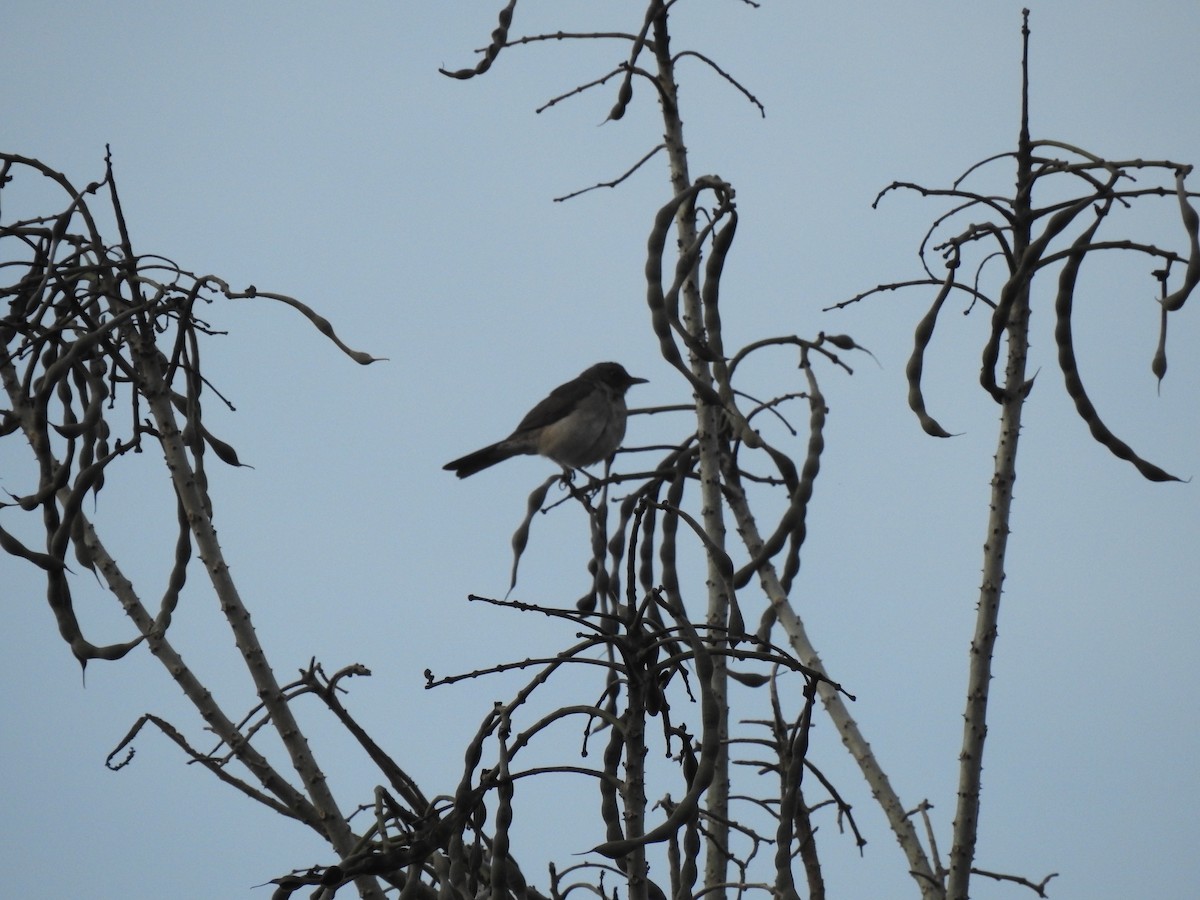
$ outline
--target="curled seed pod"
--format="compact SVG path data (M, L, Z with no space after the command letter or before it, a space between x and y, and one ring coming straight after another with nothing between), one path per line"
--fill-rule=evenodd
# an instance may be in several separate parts
M1090 206L1095 198L1111 188L1120 175L1120 171L1113 171L1104 189L1080 199L1051 216L1040 235L1025 248L1002 290L992 316L990 334L982 355L980 382L997 403L1004 403L1007 399L1004 389L997 384L996 374L1001 342L1009 326L1014 304L1023 294L1027 302L1030 283L1049 243L1070 224L1079 213Z
M1074 403L1078 414L1088 426L1094 438L1116 456L1131 463L1148 480L1159 482L1181 480L1137 455L1130 446L1113 434L1100 418L1082 383L1074 351L1071 317L1073 309L1073 296L1079 269L1086 253L1085 248L1090 242L1102 218L1102 212L1089 228L1077 238L1060 274L1055 306L1056 319L1055 340L1058 347L1060 369L1063 373L1066 390Z
M626 73L618 93L618 99L609 114L609 120L618 120L622 118L632 97L632 80L637 59L646 45L647 36L654 22L661 13L659 3L651 3L648 7L640 31L634 39L630 54L629 61L622 66Z
M31 550L25 546L22 542L0 527L0 548L6 553L26 560L44 571L57 571L65 568L65 562L50 555Z
M843 350L852 350L858 348L856 342L848 335L841 334L831 335L823 333L819 336L819 341L823 340Z
M540 508L550 487L559 480L560 476L556 475L549 478L531 492L527 501L526 516L513 534L512 545L514 556L509 591L516 586L520 558L527 546L532 519Z
M1020 281L1017 274L1013 274L1002 289L991 319L989 338L983 350L980 374L980 382L997 403L1004 403L1004 392L998 385L995 371L999 358L1001 342L1009 321L1015 295L1020 289ZM910 391L910 406L912 402L912 396ZM1020 277L1027 278L1027 274Z
M701 856L701 847L699 823L699 815L688 818L684 831L683 852L683 864L679 875L680 891L676 896L685 897L691 897L694 893L694 887L698 878L698 868L697 861Z
M810 431L805 458L800 475L790 493L789 504L775 529L751 559L732 575L732 585L736 588L744 587L784 546L791 539L796 547L803 543L806 533L807 506L812 496L816 478L820 469L820 457L824 450L824 440L823 433L826 409L823 396L816 387L816 382L809 367L805 367L809 377Z
M730 196L732 189L727 183L713 176L700 176L694 183L667 202L657 213L647 243L647 258L644 270L647 282L647 301L651 314L651 324L659 341L662 357L688 379L693 388L704 402L719 406L723 405L720 397L710 384L696 377L684 361L676 342L666 295L662 287L663 257L667 236L680 208L693 201L701 191L710 190L724 197ZM689 345L696 349L699 342L690 341ZM700 248L696 246L691 252L698 253Z
M1193 289L1200 283L1200 216L1188 201L1188 195L1184 183L1185 176L1190 173L1192 167L1188 166L1176 170L1176 191L1180 206L1182 222L1188 234L1190 246L1189 255L1183 283L1180 288L1163 298L1162 305L1168 312L1180 309Z
M759 625L756 631L756 637L758 641L765 643L770 641L771 632L778 619L778 615L773 607L767 606L762 612Z
M647 258L644 271L647 282L647 302L651 315L651 324L660 344L660 351L665 359L681 371L687 371L687 367L683 360L675 341L662 285L663 259L667 237L678 211L683 204L692 201L701 188L698 182L670 200L656 214L647 243Z
M202 437L222 462L235 467L250 467L240 462L236 449L227 443L217 438L201 426Z
M474 67L455 70L438 69L440 73L448 77L463 80L486 73L507 42L507 36L511 23L516 0L511 0L508 4L499 14L497 28L493 30L489 46L485 49L483 58Z
M501 738L500 745L499 778L496 789L496 819L491 851L490 879L492 900L505 900L509 895L507 889L507 880L509 857L509 835L513 818L512 801L514 793L512 780L509 774L506 742Z
M1152 360L1151 367L1152 373L1156 376L1158 383L1158 390L1161 391L1161 382L1167 371L1166 343L1168 311L1164 305L1161 311L1160 333L1157 348Z
M690 789L693 783L698 770L698 762L694 748L690 739L684 739L681 749L681 762L686 783Z
M629 103L633 97L632 82L632 73L630 72L623 81L619 89L617 101L613 106L608 115L608 119L615 121L620 120L624 115Z
M48 500L68 483L73 469L70 458L60 465L51 478L40 484L37 493L14 498L17 504L23 511L31 512Z
M743 672L732 669L728 669L728 676L746 686L754 688L760 687L768 683L770 679L769 676L759 673Z
M637 582L643 591L648 593L654 587L655 579L654 553L657 517L657 511L655 507L647 505L642 519L641 534L641 540L638 549L638 573ZM656 481L655 489L661 486L661 481Z
M366 365L383 359L361 351L356 351L344 343L336 333L328 319L322 316L306 304L290 296L281 294L256 291L252 294L247 292L246 297L259 297L276 301L291 307L303 315L319 332L330 340L346 355L360 365Z
M659 552L659 558L661 563L662 587L668 598L674 601L681 597L677 565L677 545L679 517L672 515L663 516ZM668 490L665 505L676 509L681 503L690 466L680 459Z
M61 548L61 551L51 551L61 558L65 553L66 544L71 537L82 534L77 527L83 501L87 494L96 490L96 482L101 479L106 466L121 453L117 450L80 469L61 508L62 519L51 538L51 546Z
M701 292L703 309L705 336L711 344L711 349L707 346L703 347L709 361L723 360L724 354L721 338L723 331L719 308L719 295L721 278L726 260L737 230L738 222L738 214L731 198L726 198L725 205L728 209L728 220L725 225L714 233L711 252L706 264L703 287Z
M73 519L70 536L70 541L73 548L77 562L83 567L96 574L95 555L93 548L88 543L84 518L80 516Z
M818 339L818 345L822 342L827 342L840 349L849 351L852 350L857 350L867 354L882 368L878 360L870 350L854 341L852 337L844 334L830 335L820 332Z
M83 417L79 422L69 426L65 424L57 429L64 437L76 437L90 432L96 427L102 416L102 403L109 397L109 392L102 378L92 373L88 373L85 382L87 402Z
M906 368L906 375L909 385L908 402L910 407L916 415L923 430L931 436L942 438L952 437L926 410L921 383L924 353L933 335L939 313L952 288L956 266L951 266L933 304L917 325L914 335L914 347Z
M601 802L601 813L606 829L606 839L611 842L620 842L624 840L623 820L618 799L618 786L621 782L620 775L620 764L624 750L624 739L623 729L613 728L603 755L603 769L604 777L600 778L599 787Z
M169 627L172 615L178 604L180 594L186 582L187 569L192 557L192 549L190 529L186 514L181 505L178 518L179 529L177 534L174 563L161 601L159 614L156 618L156 630L163 634Z

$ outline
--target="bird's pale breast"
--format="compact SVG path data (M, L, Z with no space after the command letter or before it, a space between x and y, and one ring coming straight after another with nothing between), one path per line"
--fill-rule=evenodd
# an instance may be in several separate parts
M626 425L626 406L622 397L614 397L605 389L593 391L569 414L543 428L538 438L538 452L565 466L574 467L587 466L605 459L615 451L623 439Z

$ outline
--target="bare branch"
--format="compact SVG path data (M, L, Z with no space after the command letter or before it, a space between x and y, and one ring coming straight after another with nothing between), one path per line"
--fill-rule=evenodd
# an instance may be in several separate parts
M765 119L765 108L759 100L735 78L723 69L714 61L700 52L691 50L685 50L675 55L675 61L685 57L694 57L705 63L740 92L759 110L761 117Z
M665 148L665 144L659 144L646 154L624 173L613 180L606 182L601 182L584 189L578 190L562 196L554 198L554 202L563 202L574 198L588 192L601 188L615 188L631 176L659 152Z

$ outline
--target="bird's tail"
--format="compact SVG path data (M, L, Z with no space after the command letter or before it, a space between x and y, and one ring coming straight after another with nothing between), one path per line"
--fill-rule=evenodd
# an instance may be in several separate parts
M458 478L465 478L514 456L528 451L516 449L502 441L471 453L450 462L443 466L444 470L453 471Z

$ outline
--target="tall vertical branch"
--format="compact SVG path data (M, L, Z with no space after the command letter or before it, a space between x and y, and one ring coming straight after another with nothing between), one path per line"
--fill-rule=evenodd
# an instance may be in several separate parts
M1014 273L1003 292L1012 296L1003 325L1007 343L1007 359L997 447L983 550L983 567L974 634L970 646L966 702L955 815L946 890L948 900L966 900L978 834L980 793L984 746L987 734L987 710L1005 567L1022 411L1028 391L1025 376L1029 342L1031 268L1025 265L1031 242L1033 173L1029 118L1028 58L1029 30L1027 13L1023 24L1022 89L1021 120L1016 161L1017 173L1012 242Z
M705 798L710 817L703 884L712 890L727 882L729 830L728 679L724 655L716 654L713 661L711 686L721 717L717 727L720 750L716 762L716 774ZM686 191L691 184L674 61L671 55L667 5L659 0L652 0L653 44L671 185L676 196ZM700 498L703 527L711 545L723 552L726 544L725 509L721 484L720 410L698 393L695 401L699 455ZM682 287L682 322L697 340L689 342L688 364L696 381L710 386L712 378L707 361L694 348L704 340L704 312L700 289L700 265L698 254ZM715 552L706 553L708 598L707 621L711 628L723 629L728 621L731 599L724 588L727 583L719 571ZM680 253L695 245L698 237L695 203L682 203L675 217Z
M925 431L938 437L950 437L926 411L921 387L922 359L937 317L951 291L960 291L993 308L978 375L981 386L1000 405L999 428L989 500L975 627L970 646L955 817L944 894L950 900L967 900L980 827L981 780L988 727L987 714L1005 572L1022 413L1033 383L1026 376L1033 281L1048 266L1061 265L1054 308L1058 364L1078 414L1097 441L1153 482L1178 479L1142 458L1103 424L1084 388L1073 347L1072 319L1077 273L1086 255L1115 250L1153 259L1160 267L1154 274L1164 280L1174 263L1186 268L1181 285L1173 295L1160 283L1161 295L1185 299L1200 280L1200 225L1182 181L1192 168L1167 160L1108 160L1060 141L1032 139L1030 129L1029 52L1029 11L1024 10L1022 27L1021 116L1016 152L994 156L972 167L947 190L896 182L879 195L901 188L953 199L957 206L937 219L920 246L923 263L934 233L980 210L996 220L981 225L977 220L930 249L944 253L947 274L939 279L926 264L927 279L909 283L937 285L939 296L916 330L914 352L907 371L911 405ZM1146 198L1173 194L1179 198L1181 221L1189 239L1187 255L1133 240L1096 241L1095 234L1110 210ZM962 187L967 177L985 165L1010 158L1015 164L1015 190L1009 199L976 193ZM1040 179L1064 179L1074 187L1073 195L1038 208L1034 201L1035 186ZM987 239L1000 246L983 254L973 283L959 279L964 248ZM982 288L979 269L996 257L1007 261L1007 273L994 302ZM1174 191L1164 186L1124 185L1136 170L1173 175ZM1066 249L1051 249L1072 228L1078 229ZM1152 364L1156 375L1166 370L1158 354ZM1094 210L1091 224L1078 228L1088 209ZM848 303L889 288L881 285ZM1044 155L1068 152L1072 160ZM996 374L1004 355L1002 384Z
M665 361L685 376L693 394L694 428L641 490L653 496L675 472L662 526L662 585L681 609L683 603L674 553L674 535L685 484L698 483L699 521L691 527L701 534L705 555L707 640L737 660L741 649L728 639L726 628L738 632L744 628L733 591L759 577L770 612L764 614L758 638L766 640L774 623L782 624L793 650L812 672L821 672L820 661L789 598L807 528L806 512L824 445L825 405L811 361L820 356L850 371L834 352L862 350L847 334L810 341L792 335L756 341L726 359L718 303L722 267L738 221L731 186L717 178L690 176L680 105L676 64L685 57L699 59L752 99L750 93L702 54L672 52L667 13L676 3L648 0L640 27L628 33L566 33L567 38L626 41L632 46L618 70L555 99L549 105L604 83L613 74L623 75L609 121L622 120L639 76L653 83L661 108L672 198L658 211L649 240L646 271L651 322ZM799 346L807 392L784 395L759 407L752 415L768 410L786 421L779 408L795 398L809 398L809 439L799 477L790 451L772 447L739 410L733 380L736 367L750 354L777 345ZM705 739L715 739L719 751L705 795L705 888L723 893L733 857L731 845L728 672L725 653L716 653L704 681L717 698L715 717L705 721ZM821 699L885 810L922 888L931 898L940 890L908 816L833 684L821 681ZM768 484L787 493L787 504L778 522L760 530L744 484L762 485L762 477L743 468L739 453L762 450L775 471ZM732 515L749 560L734 572L727 547L726 517ZM663 291L664 245L673 224L678 252L670 289ZM563 31L510 39L515 44L564 39ZM711 191L718 200L702 224L698 196ZM653 69L637 64L644 50L654 57ZM618 184L651 157L650 153L622 177L606 184ZM806 864L817 865L814 847L807 847ZM682 877L677 892L694 881ZM708 265L702 266L702 250L708 252ZM783 553L782 573L776 558Z

